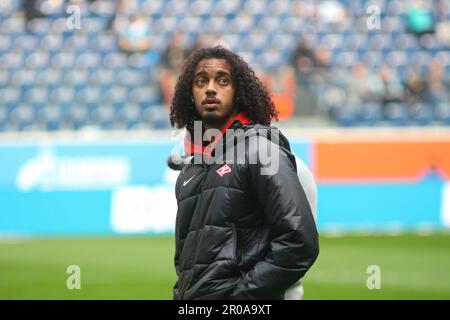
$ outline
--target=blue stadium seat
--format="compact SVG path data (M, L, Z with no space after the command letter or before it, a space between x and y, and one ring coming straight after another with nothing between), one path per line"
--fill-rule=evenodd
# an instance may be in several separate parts
M46 103L47 101L48 103L49 94L47 88L48 87L45 87L36 86L24 92L23 97L23 101L28 104L32 105L33 104L41 105Z
M336 58L336 60L335 62L336 66L343 68L349 68L355 65L358 61L358 57L356 53L352 51L341 52Z
M395 68L407 65L410 58L407 55L404 51L392 51L387 54L385 61L389 66Z
M127 61L127 57L122 53L116 52L112 52L103 57L102 61L102 65L107 68L111 69L120 68L126 65Z
M390 34L378 33L380 34L376 34L370 39L368 49L373 50L378 50L380 51L387 48L391 48L392 46L392 41L390 37Z
M76 55L73 53L70 53L62 52L52 56L50 63L51 67L57 69L72 69L75 67L75 63Z
M10 82L10 74L8 70L1 70L0 68L0 89L3 88L8 87Z
M75 67L79 69L84 69L88 70L97 69L101 64L102 59L100 55L96 53L87 52L81 54L76 57Z
M70 108L67 113L73 125L74 130L75 129L79 129L85 125L88 121L89 117L89 112L87 107L83 104L72 104Z
M267 16L260 19L257 25L257 27L264 31L264 32L268 34L272 33L279 32L279 31L281 27L281 22L284 21L277 16ZM253 17L252 16L252 21L254 21Z
M149 107L143 110L142 114L142 118L145 124L154 129L166 129L170 127L170 124L168 114L168 109L163 106L152 106L154 107Z
M0 34L8 34L14 37L16 37L21 34L25 33L25 22L23 18L10 17L5 20L4 19L2 23L0 20Z
M250 30L252 30L253 24L254 26L253 16L249 15L244 15L246 16L239 16L234 19L230 21L227 27L228 32L240 34L242 36L249 34Z
M129 99L131 103L140 105L141 107L145 107L149 105L152 105L160 103L161 99L159 88L143 86L142 87L138 87L132 90L129 94Z
M421 103L414 107L416 108L411 109L410 108L411 112L410 116L413 124L421 125L422 126L429 125L433 120L434 115L433 114L432 106L428 104L424 103Z
M406 50L419 47L418 46L417 39L412 35L408 33L401 33L397 35L395 39L393 39L394 48L398 50Z
M389 123L394 125L403 126L408 125L410 122L410 117L409 106L403 103L390 103L385 106L385 120Z
M112 17L116 9L116 5L115 2L111 1L95 1L90 4L89 12L90 10L90 16L96 18L108 18Z
M253 14L253 15L264 14L267 12L268 5L268 1L266 0L248 0L244 2L242 9L245 13L246 12Z
M0 55L9 52L12 46L12 41L11 37L7 34L3 35L4 34L0 34Z
M363 48L367 51L367 37L365 33L351 33L347 35L343 41L343 45L342 48L349 51L356 50L362 48Z
M36 70L43 70L47 68L49 66L50 62L50 58L48 54L44 52L35 52L37 53L33 53L26 58L25 62L25 66L28 68Z
M348 127L357 125L359 121L359 114L360 110L359 109L352 106L340 106L342 107L335 108L334 111L335 118L338 125Z
M52 30L51 28L52 20L47 18L36 18L31 20L27 23L27 27L30 32L35 35L43 36L47 34Z
M440 123L446 125L450 125L450 102L444 102L437 104L434 108L434 119Z
M19 131L24 130L24 129L32 124L34 119L35 119L34 109L29 105L21 105L12 110L11 113L11 117L15 119L17 119L16 120L18 124L18 129Z
M47 130L52 131L59 130L61 125L61 123L63 116L62 111L57 105L53 104L47 104L42 110L40 114L40 117L46 129Z
M24 62L24 58L23 54L19 52L14 52L16 53L9 52L9 53L1 55L0 58L0 65L5 69L13 71L20 69Z
M212 12L213 8L213 2L209 1L196 0L190 2L188 10L189 16L196 16L196 15L200 16L204 16L208 15Z
M290 17L280 22L281 28L278 32L288 33L290 34L298 32L303 29L304 23L302 20L295 17Z
M405 13L406 11L406 7L408 3L404 1L400 0L392 0L387 3L386 10L386 14L390 16L399 16Z
M376 125L381 121L383 120L383 116L382 107L379 103L366 103L368 104L363 104L361 107L360 115L359 121L360 119L360 124L365 125L371 126Z

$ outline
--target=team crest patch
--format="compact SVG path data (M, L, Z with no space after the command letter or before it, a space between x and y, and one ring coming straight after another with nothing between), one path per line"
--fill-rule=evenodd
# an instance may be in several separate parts
M230 167L226 164L225 165L221 167L217 170L216 171L218 175L222 177L223 176L228 173L232 171Z

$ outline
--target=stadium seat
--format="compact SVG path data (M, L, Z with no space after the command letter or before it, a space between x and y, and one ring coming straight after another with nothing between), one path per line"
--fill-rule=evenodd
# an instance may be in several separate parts
M11 49L12 45L12 41L10 36L8 35L4 35L0 34L0 55L1 55L8 52Z
M351 106L343 106L334 109L334 114L336 122L341 126L348 127L357 125L359 121L359 112L358 108Z
M422 126L429 125L433 120L433 112L431 104L421 103L414 107L416 108L411 109L411 115L410 115L413 124L417 124Z
M438 122L445 125L450 125L450 102L444 102L437 104L434 108L434 119Z
M382 108L381 104L377 103L369 103L367 104L363 104L361 107L361 111L359 115L359 118L360 124L365 125L371 126L379 124L383 119L383 115Z
M410 117L409 106L405 104L401 103L390 103L385 106L385 119L387 122L391 124L400 126L404 126L410 123Z

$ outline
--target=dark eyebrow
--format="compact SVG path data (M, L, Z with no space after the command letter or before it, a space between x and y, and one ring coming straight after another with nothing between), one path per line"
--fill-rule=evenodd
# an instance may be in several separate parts
M200 75L208 75L208 73L204 70L199 71L196 75L195 73L194 78Z
M231 76L228 72L224 71L220 71L220 70L216 72L216 76L228 76L232 77ZM199 71L196 75L195 73L194 78L201 75L208 75L208 72L204 71L206 70L203 70Z
M226 75L227 76L231 76L228 72L224 71L218 71L216 74L217 76L221 76Z

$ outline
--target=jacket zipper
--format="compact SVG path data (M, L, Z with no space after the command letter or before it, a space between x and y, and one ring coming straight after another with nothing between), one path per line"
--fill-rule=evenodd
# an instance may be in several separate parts
M237 251L237 231L236 227L234 223L231 223L232 231L233 249L233 253L234 261L236 265L237 268L239 268L239 261Z
M197 224L195 238L194 258L193 258L191 266L191 272L193 272L193 268L197 260L198 256L198 241L199 237L200 225L202 221L203 216L201 215L196 219L198 219ZM207 176L208 171L209 167L204 163L202 163L202 166L205 173L202 179L201 183L201 187L200 191L201 195L199 205L201 211L202 195L203 189L203 185ZM186 290L190 288L191 284L192 284L193 278L192 273L188 284L180 295L180 299L183 300L184 296Z

